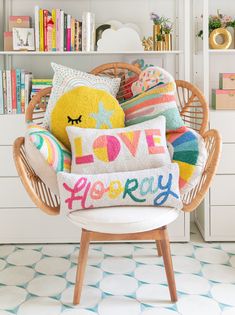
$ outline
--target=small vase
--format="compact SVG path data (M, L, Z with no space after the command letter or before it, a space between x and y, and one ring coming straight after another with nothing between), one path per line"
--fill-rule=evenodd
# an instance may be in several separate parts
M161 25L159 24L154 24L153 27L153 49L156 50L157 50L157 34L158 36L161 32Z
M155 50L160 51L166 50L163 48L165 48L164 45L165 44L164 41L158 41L156 42L157 46L157 49Z
M170 34L165 34L164 38L165 44L165 50L170 51L172 50L172 35Z

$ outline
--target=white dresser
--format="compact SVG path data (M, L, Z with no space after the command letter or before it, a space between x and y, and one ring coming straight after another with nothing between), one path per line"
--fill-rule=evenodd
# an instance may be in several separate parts
M37 209L28 196L17 174L13 160L12 147L15 138L24 135L25 126L23 115L0 115L0 202L0 243L28 243L79 242L80 238L80 231L70 222L59 216L50 216ZM189 215L182 212L178 220L171 224L169 230L172 241L189 241Z
M220 133L222 137L222 153L221 160L210 190L203 204L196 210L195 219L196 223L206 241L235 241L235 111L231 110L210 110L210 129L217 129Z

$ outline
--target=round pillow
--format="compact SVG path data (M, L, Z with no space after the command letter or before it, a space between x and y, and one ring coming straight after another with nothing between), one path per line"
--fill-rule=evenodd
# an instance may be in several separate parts
M63 143L69 149L70 145L66 130L66 126L75 126L83 128L108 129L124 127L125 118L123 109L120 106L118 102L112 95L107 92L93 88L82 86L73 89L61 96L57 102L51 114L50 121L50 129L53 135Z
M187 127L182 127L184 128L180 128L179 132L171 132L167 134L167 143L170 154L173 162L175 162L179 165L180 175L179 182L179 186L181 194L187 193L196 186L200 179L206 164L207 157L207 153L204 141L202 137L195 131Z

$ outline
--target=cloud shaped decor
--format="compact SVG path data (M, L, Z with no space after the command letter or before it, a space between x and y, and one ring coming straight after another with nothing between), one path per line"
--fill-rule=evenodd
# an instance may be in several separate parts
M97 45L97 50L100 51L143 51L144 49L141 42L139 35L134 29L126 27L124 27L117 30L109 29L105 30L102 34L102 38L98 40Z

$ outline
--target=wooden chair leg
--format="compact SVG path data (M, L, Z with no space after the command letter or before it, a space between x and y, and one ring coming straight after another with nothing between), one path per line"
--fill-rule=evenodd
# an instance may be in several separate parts
M172 260L170 250L170 245L167 230L167 228L165 228L161 230L161 237L162 235L161 244L161 248L164 262L167 279L170 293L172 303L177 301L177 295L176 286L173 268Z
M159 258L160 257L162 256L161 241L160 240L156 240L156 245Z
M85 272L88 255L89 246L90 240L90 232L83 229L82 232L80 246L79 256L78 261L78 265L77 269L75 286L73 304L75 305L80 303L81 294Z

